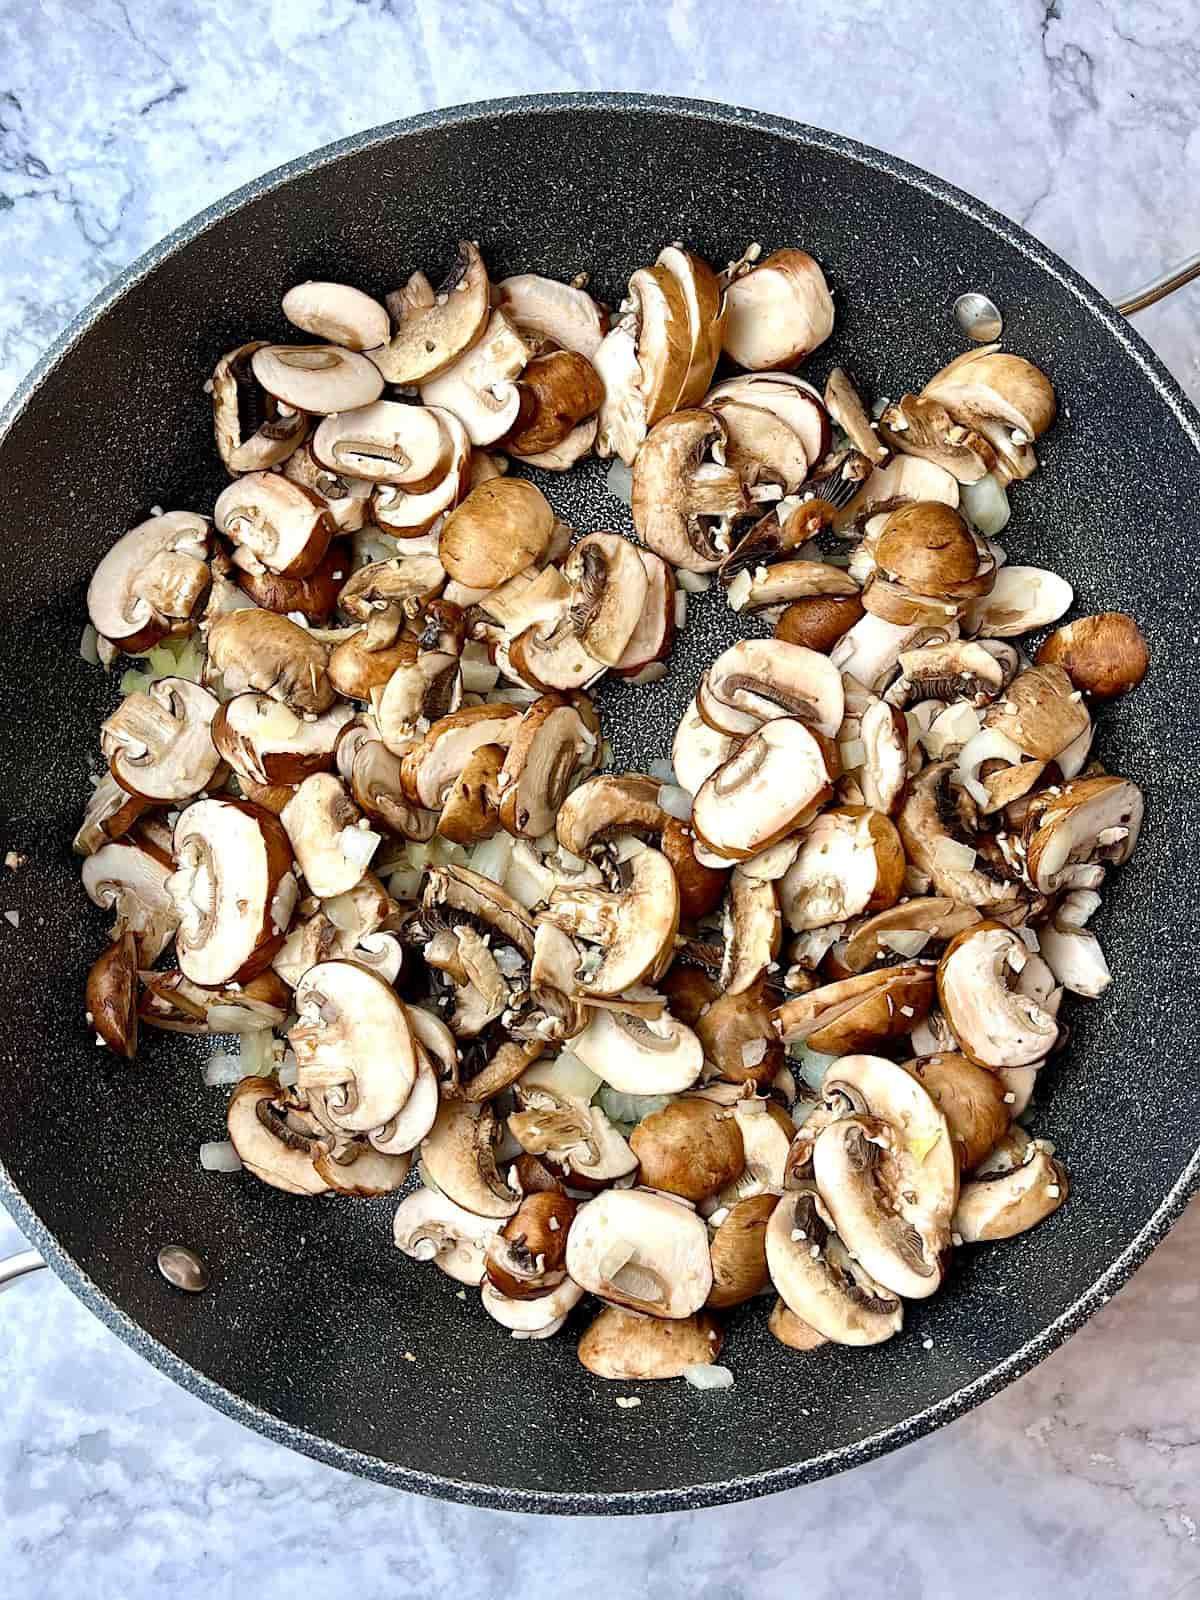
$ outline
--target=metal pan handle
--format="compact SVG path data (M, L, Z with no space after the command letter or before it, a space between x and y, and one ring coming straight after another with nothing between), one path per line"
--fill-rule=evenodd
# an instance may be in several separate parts
M1124 316L1132 315L1154 304L1200 276L1200 253L1172 267L1163 275L1149 282L1128 296L1115 301L1116 307Z
M0 1294L24 1277L45 1268L47 1264L36 1250L28 1249L0 1261Z

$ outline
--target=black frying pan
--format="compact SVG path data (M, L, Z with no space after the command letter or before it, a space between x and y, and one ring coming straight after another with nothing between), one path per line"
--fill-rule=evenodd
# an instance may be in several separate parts
M1198 962L1197 580L1192 548L1200 522L1200 419L1144 344L1094 290L1020 229L934 178L838 137L735 109L636 97L564 96L445 112L358 137L284 169L217 206L145 257L79 318L17 395L0 426L0 481L4 482L0 758L4 845L30 857L3 890L22 922L0 940L0 988L9 1001L0 1047L0 1196L68 1284L123 1338L194 1392L265 1433L334 1464L409 1489L515 1509L604 1512L669 1509L748 1497L832 1473L916 1437L994 1393L1076 1329L1162 1237L1200 1175L1200 1077L1192 1060ZM444 262L458 237L478 237L495 275L530 268L565 277L587 267L599 295L615 302L630 269L676 236L721 264L750 241L803 244L826 265L840 309L836 334L809 365L816 378L845 358L871 394L899 394L963 347L948 310L960 290L986 288L1006 311L1005 341L1052 375L1062 411L1035 479L1016 488L1008 550L1071 578L1082 610L1128 608L1150 637L1154 670L1137 695L1104 715L1098 751L1146 789L1148 821L1134 863L1112 883L1098 926L1116 979L1104 1001L1074 1013L1072 1050L1046 1077L1036 1127L1059 1144L1074 1177L1070 1204L1030 1236L960 1256L940 1297L908 1308L904 1335L877 1349L792 1354L768 1337L761 1303L735 1314L724 1356L738 1376L733 1391L704 1396L681 1384L643 1385L641 1409L626 1410L576 1362L573 1338L514 1344L440 1274L405 1261L390 1247L390 1202L309 1203L198 1168L196 1146L223 1133L222 1104L177 1036L149 1034L132 1070L97 1051L82 1015L82 975L105 939L102 917L85 902L69 847L111 686L77 656L86 578L106 545L156 504L208 510L220 485L203 386L217 354L250 336L285 337L279 294L305 277L339 277L381 294L418 266ZM731 615L712 597L698 604L665 683L604 689L599 698L619 764L660 755L702 664L733 635ZM561 512L585 528L622 523L597 464L549 487ZM206 1295L181 1296L154 1269L166 1241L192 1244L214 1272Z

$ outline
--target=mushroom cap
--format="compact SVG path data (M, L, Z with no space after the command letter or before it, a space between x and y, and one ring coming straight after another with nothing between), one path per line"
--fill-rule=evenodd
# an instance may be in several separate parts
M934 997L934 975L930 967L911 964L878 969L819 987L776 1008L772 1019L783 1042L803 1042L813 1051L837 1055L865 1050L874 1044L905 1035L926 1016Z
M959 485L955 478L935 463L910 456L898 456L883 464L876 466L853 497L837 514L834 526L845 538L873 517L915 502L940 502L956 510L960 502Z
M266 786L298 784L310 774L332 767L339 734L354 717L353 707L337 703L314 720L308 722L268 695L252 692L235 696L218 707L211 726L212 739L217 751L238 777Z
M558 840L563 849L578 857L585 857L593 845L604 843L623 833L631 833L639 837L660 835L671 819L658 802L661 785L655 780L637 773L616 774L602 773L588 778L562 800L555 823Z
M439 558L450 577L473 588L493 589L542 559L552 536L556 519L552 508L535 485L523 479L504 477L491 479L474 488L446 518L439 536Z
M747 511L749 505L738 472L714 459L724 450L727 435L723 421L711 412L688 408L666 416L651 429L632 461L631 512L639 538L655 553L675 566L698 573L715 571L729 547L729 530L734 519Z
M87 592L88 616L99 634L129 653L149 649L194 613L209 584L208 554L211 529L207 519L187 512L168 512L153 517L126 532L102 557L94 570Z
M512 737L498 780L500 822L512 835L538 839L555 827L555 820L577 770L597 763L600 742L582 715L580 706L554 694L542 697L526 710Z
M443 407L459 417L473 446L485 446L503 438L519 419L521 397L515 380L520 376L534 352L501 310L493 310L482 335L447 368L421 384L421 398L426 405Z
M580 1207L567 1239L567 1273L582 1289L612 1303L654 1316L675 1320L690 1317L704 1305L713 1284L706 1225L693 1209L672 1198L642 1190L608 1189Z
M998 923L987 920L959 934L949 945L938 967L937 983L940 1006L964 1054L981 1066L994 1069L1028 1065L1043 1059L1058 1039L1057 1021L1033 999L1010 987L1010 978L1015 979L1027 961L1028 951L1016 933Z
M511 454L524 458L550 450L561 444L579 424L597 412L604 395L602 382L589 361L581 354L563 349L534 357L528 362L517 385L520 399L517 421L503 443Z
M346 698L365 701L370 699L372 690L384 688L398 666L411 664L416 658L417 648L413 639L400 637L393 644L380 649L371 649L366 627L360 629L330 650L328 661L328 676L336 692Z
M123 789L146 801L169 803L188 799L211 785L222 761L212 737L211 726L220 703L195 681L169 676L153 683L148 694L136 692L127 696L101 726L101 750L109 758L111 774Z
M484 745L497 745L507 751L522 724L521 709L502 703L490 703L461 708L437 719L420 740L403 757L403 780L406 792L413 803L433 811L441 810L456 780L476 751Z
M903 889L906 863L902 843L894 824L881 813L862 806L844 806L821 814L804 830L798 855L781 881L780 898L783 914L793 931L802 931L845 921L854 916L882 911L895 903Z
M578 987L584 996L609 997L620 994L656 971L671 953L679 919L679 894L673 870L660 851L644 849L628 861L628 884L616 892L597 888L557 888L552 892L544 917L572 937L601 946L603 953L597 965L584 963Z
M173 842L177 869L167 885L179 919L175 948L180 968L191 981L210 987L235 981L244 983L267 967L284 939L296 898L291 845L277 817L243 800L206 799L193 802L181 813L175 825Z
M399 298L394 335L372 358L389 383L400 386L418 385L451 367L483 333L488 323L490 286L487 272L476 245L469 240L459 241L457 258L436 296L423 274L417 274Z
M956 597L972 592L980 565L980 552L962 516L949 505L939 502L916 502L891 512L874 547L876 566L889 577L921 595Z
M691 1087L699 1077L703 1063L703 1049L695 1033L665 1010L659 1019L644 1018L630 1012L599 1008L591 1010L587 1027L572 1040L572 1052L617 1092L638 1095L674 1094Z
M1120 866L1130 858L1140 832L1144 808L1142 792L1131 780L1106 775L1070 781L1057 793L1047 792L1036 797L1028 812L1023 835L1026 848L1026 868L1030 881L1044 895L1073 885L1072 880L1090 864L1105 862Z
M126 930L100 954L89 971L85 989L85 1001L91 1026L109 1048L127 1060L133 1060L136 1054L138 1035L138 954L133 932Z
M770 1082L784 1063L783 1047L773 1029L771 1009L765 997L763 979L736 994L724 990L706 1003L692 1023L703 1047L705 1058L724 1081L735 1084L750 1082L761 1085ZM702 989L695 1001L704 999ZM696 969L684 969L678 971L694 973Z
M228 695L256 689L286 704L295 711L321 713L332 705L336 697L327 674L328 652L326 646L311 637L308 631L285 617L260 609L242 609L217 617L209 624L207 677L220 676Z
M768 1222L765 1241L770 1279L788 1310L823 1337L835 1343L860 1346L882 1343L899 1331L904 1317L900 1298L882 1287L850 1253L836 1232L832 1219L814 1183L806 1182L782 1195Z
M355 351L368 351L387 342L390 332L389 316L384 306L362 291L349 285L330 281L308 280L289 289L282 298L281 306L284 316L296 327L319 338Z
M803 250L788 248L771 253L728 285L722 342L725 353L739 366L754 371L798 366L833 331L834 308L825 277L818 263Z
M1061 1206L1069 1195L1069 1180L1065 1167L1053 1157L1050 1148L1041 1140L1025 1141L1014 1156L998 1153L963 1186L952 1226L965 1244L1014 1237L1039 1223Z
M945 1117L957 1154L960 1172L969 1172L984 1160L1007 1131L1011 1121L1010 1110L1004 1099L1005 1087L995 1073L975 1064L959 1053L942 1052L907 1062L904 1066L921 1084Z
M702 1311L674 1321L640 1315L615 1306L604 1306L580 1337L577 1352L582 1365L597 1377L634 1382L682 1377L689 1367L716 1362L724 1336L717 1320Z
M1130 691L1141 682L1149 666L1149 649L1133 617L1123 613L1109 612L1076 619L1051 633L1037 650L1037 664L1053 663L1065 670L1076 688L1098 700L1108 700Z
M640 1164L640 1178L647 1186L699 1203L726 1187L742 1172L746 1160L740 1125L728 1110L704 1098L684 1097L645 1117L631 1133L629 1143Z
M310 968L297 987L294 1002L301 1021L288 1034L297 1058L299 1088L321 1090L328 1116L340 1129L361 1134L381 1129L400 1113L414 1088L418 1066L414 1040L406 1009L383 979L350 960L328 960Z
M733 735L750 733L765 720L791 716L828 738L835 738L845 715L844 690L840 673L825 654L775 640L740 640L717 657L708 670L702 683L703 697L698 700L699 711L721 731Z
M770 1281L765 1238L767 1225L779 1199L776 1194L762 1193L739 1200L731 1206L715 1230L710 1241L713 1283L707 1302L709 1308L722 1309L743 1303L759 1294Z
M889 952L910 958L920 955L929 943L948 942L959 933L983 919L976 909L946 896L914 896L858 923L838 950L839 960L850 974L862 972Z
M509 1299L535 1299L566 1278L565 1258L568 1233L576 1211L576 1202L560 1190L548 1189L525 1194L516 1212L487 1243L485 1275L496 1291Z
M830 795L831 787L826 753L811 730L795 718L780 718L766 722L704 781L694 799L692 821L697 838L708 849L729 860L745 860L783 838Z
M398 1205L393 1224L393 1238L396 1248L417 1261L432 1261L451 1278L469 1286L478 1286L483 1282L485 1263L484 1250L488 1240L500 1227L500 1218L478 1216L459 1205L445 1194L422 1186L408 1196Z

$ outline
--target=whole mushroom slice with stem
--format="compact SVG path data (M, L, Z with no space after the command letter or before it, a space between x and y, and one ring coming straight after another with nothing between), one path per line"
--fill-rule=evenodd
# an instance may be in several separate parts
M412 1259L424 1262L431 1261L450 1277L463 1285L478 1287L484 1279L486 1244L500 1226L500 1218L479 1216L459 1205L446 1194L427 1188L419 1188L400 1202L393 1223L393 1239L396 1247Z
M590 656L610 667L619 663L643 612L648 594L648 577L638 549L618 534L592 533L576 544L562 570L571 587L570 622L576 636Z
M960 639L936 644L928 644L901 652L899 659L900 675L885 692L884 702L902 710L911 704L933 700L953 704L963 700L971 708L981 708L992 703L1004 690L1007 680L1006 663L979 643Z
M710 1242L713 1283L707 1302L709 1308L724 1309L746 1302L761 1293L771 1281L766 1254L766 1228L779 1200L778 1194L761 1193L739 1200L722 1213L713 1213L709 1220L710 1227L716 1224Z
M543 917L587 948L580 961L578 984L582 997L616 997L642 980L654 981L672 956L679 915L679 892L672 867L660 852L647 848L628 860L617 891L592 887L554 889Z
M857 741L862 750L847 751L844 741L840 748L843 767L849 769L867 807L888 816L895 816L901 808L908 781L908 730L906 721L899 709L880 699L874 698L857 719ZM861 760L851 760L850 755L861 755Z
M800 646L773 640L753 639L739 641L717 656L704 677L697 703L700 714L720 731L734 736L753 733L760 724L773 718L792 717L829 739L836 738L846 712L841 674L828 657Z
M116 1054L132 1061L136 1054L138 1038L138 952L134 934L127 929L98 957L89 971L85 988L85 1000L89 1024L103 1043Z
M324 899L349 891L361 880L380 841L380 835L372 831L341 781L331 773L317 772L302 781L280 817L300 869L312 893Z
M500 823L515 837L540 838L555 827L556 818L575 774L599 761L600 738L582 715L581 706L556 695L545 695L524 713L510 743L497 781Z
M413 804L404 788L402 762L378 740L368 739L358 742L347 779L353 800L373 825L401 838L421 843L428 842L440 826L438 812Z
M807 478L811 461L802 436L772 411L737 398L708 396L704 405L722 421L726 435L725 460L738 474L746 488L764 493L769 485L784 495L793 494Z
M632 678L670 657L677 630L677 605L678 595L673 571L662 558L647 550L639 550L638 554L646 574L647 586L643 605L624 649L612 669L619 676Z
M207 682L219 678L227 696L257 689L299 713L320 714L331 707L337 697L327 675L328 650L303 628L286 618L266 610L238 610L214 619L208 630Z
M525 1195L516 1211L496 1234L489 1238L485 1247L485 1274L494 1289L509 1299L524 1300L541 1297L566 1279L565 1257L569 1230L576 1213L576 1202L563 1192L543 1191Z
M653 1381L684 1377L692 1367L711 1365L718 1359L724 1334L717 1319L702 1311L674 1321L645 1316L612 1305L604 1307L580 1336L577 1352L581 1364L596 1377L625 1382Z
M421 384L421 399L426 405L442 407L459 417L473 446L488 446L506 435L518 421L522 399L516 383L534 352L501 310L493 310L481 336L447 367Z
M799 853L780 883L780 900L784 918L794 932L842 923L853 917L887 909L895 903L904 888L905 854L896 826L880 812L861 806L843 806L823 813L802 832Z
M265 345L255 351L251 358L252 374L264 390L282 404L305 413L324 416L365 406L379 398L385 384L375 363L362 354L335 345Z
M148 650L170 634L190 631L210 582L209 557L211 529L207 519L187 512L165 512L133 527L104 553L94 571L87 590L87 614L99 635L127 654Z
M1060 787L1055 785L1036 796L1028 811L1023 831L1027 877L1040 894L1050 894L1063 889L1096 887L1106 865L1122 866L1130 857L1137 842L1143 818L1144 802L1141 790L1131 780L1105 775L1076 779Z
M728 436L722 419L704 410L682 410L664 418L648 434L634 459L631 495L632 516L639 537L655 553L678 568L698 573L714 572L731 547L733 523L751 508L738 472L723 461Z
M302 442L308 431L308 417L301 411L282 405L259 384L252 371L252 357L267 345L265 341L250 341L223 354L213 371L211 385L214 440L223 464L231 475L266 470L285 462Z
M313 456L326 470L357 480L400 486L410 493L426 492L441 481L450 463L452 445L436 410L389 400L377 400L368 405L325 417L316 429L310 445Z
M902 1300L875 1281L838 1236L833 1219L814 1183L805 1182L782 1196L767 1225L765 1243L770 1279L787 1309L818 1335L840 1345L867 1346L882 1343L901 1330L903 1318Z
M85 859L82 870L82 885L94 905L116 912L111 938L118 942L127 931L135 936L140 964L148 967L160 956L176 931L180 916L168 887L173 867L130 840L120 839L102 844Z
M803 250L788 248L775 251L753 265L746 264L728 283L722 341L724 352L739 366L752 371L795 368L832 333L835 309L822 268Z
M821 986L779 1006L774 1013L774 1024L784 1044L801 1043L819 1053L838 1055L865 1050L890 1039L905 1036L924 1018L933 1002L935 985L932 968L913 964L904 964L863 973Z
M193 802L180 815L174 830L175 871L166 884L178 918L176 954L180 970L193 982L208 987L248 981L269 966L285 937L298 896L290 842L279 819L244 800L206 799Z
M661 835L671 819L658 801L662 786L655 780L637 773L616 774L602 773L587 779L564 798L558 810L555 825L559 845L574 856L585 857L596 847L610 842L619 835L630 834L646 840Z
M994 471L1000 482L1029 476L1038 464L1031 445L1052 424L1057 410L1054 389L1044 373L1031 362L990 345L963 352L926 384L921 394L941 403L955 420L982 433L998 455Z
M495 285L496 302L529 343L574 352L592 361L607 330L608 319L601 307L578 281L568 284L535 273L511 275Z
M487 745L498 745L507 752L522 725L522 711L517 707L502 703L490 703L462 708L437 719L419 741L404 753L402 769L405 790L413 804L440 813L457 778L476 751Z
M555 530L557 520L551 506L536 486L521 478L494 478L479 485L447 516L439 535L439 557L449 577L474 589L494 590L531 566L542 564Z
M334 529L324 505L314 492L276 472L258 472L236 478L219 496L213 509L216 528L234 544L233 563L250 571L267 571L298 579L315 572L326 556Z
M701 786L694 799L692 821L697 838L707 849L730 861L746 860L780 840L814 814L832 792L827 753L807 725L790 717L765 722Z
M212 739L217 751L238 777L266 786L297 784L312 773L333 767L338 736L354 716L353 708L340 702L310 722L268 695L253 692L235 696L218 708L211 724Z
M706 1225L694 1210L676 1200L639 1189L609 1190L597 1195L578 1211L568 1238L567 1271L578 1286L610 1303L655 1317L677 1320L690 1317L703 1307L713 1284Z
M111 773L124 790L149 803L170 803L186 800L213 785L221 765L221 756L212 739L212 724L220 703L201 686L184 678L168 677L153 682L148 693L136 692L127 696L100 727L101 750L109 760Z
M385 307L366 293L350 285L330 281L308 280L289 289L282 298L281 308L285 317L296 327L318 338L354 351L371 351L386 343L390 334L390 321Z
M698 1204L726 1188L744 1170L745 1154L740 1125L728 1110L708 1099L690 1096L678 1099L641 1120L630 1136L630 1146L639 1161L641 1182L650 1187Z
M371 496L370 506L372 518L382 531L400 540L415 540L427 535L432 538L438 521L457 506L473 486L471 463L475 455L467 431L457 416L442 407L426 406L425 410L437 417L449 446L449 456L443 475L429 488L419 491L392 484L377 484Z
M954 1231L964 1243L978 1243L1014 1237L1037 1225L1061 1206L1069 1195L1068 1174L1045 1141L1029 1139L1020 1129L1012 1129L1013 1136L973 1173L970 1180L963 1185L953 1223Z
M385 346L372 352L372 359L388 383L399 386L421 385L450 367L480 338L488 324L490 287L487 271L475 243L459 240L457 258L436 292L423 272L415 273L403 290L387 297L395 328Z
M446 574L439 558L429 553L372 562L356 571L339 592L339 607L349 618L366 624L365 648L383 649L392 645L403 627L419 615L444 587Z
M499 1324L509 1329L511 1338L542 1340L551 1337L561 1329L568 1314L582 1298L583 1290L569 1279L565 1279L555 1287L531 1299L512 1299L500 1293L490 1281L486 1279L481 1286L481 1300L484 1310Z
M971 637L1012 638L1045 626L1058 620L1073 604L1074 594L1071 585L1055 573L1031 566L1005 565L996 574L991 588L967 607L960 619L963 632ZM1039 661L1050 659L1039 652Z
M831 441L830 418L821 394L814 386L791 374L777 371L743 373L723 380L712 388L702 403L718 409L729 403L748 406L767 413L797 436L803 446L809 470L803 474L804 480L816 475L816 468L829 456ZM811 501L806 503L805 521L816 508ZM871 469L863 460L864 474Z
M261 1181L290 1194L313 1196L328 1192L329 1185L314 1167L314 1158L332 1142L315 1118L271 1078L243 1077L235 1086L227 1106L228 1135L245 1169Z
M525 367L517 383L519 407L515 423L503 442L503 447L511 454L521 458L530 458L554 449L562 444L572 432L598 411L604 393L602 381L588 360L577 352L558 350L546 354L534 356Z
M415 1040L405 1007L383 979L350 960L329 960L309 968L295 991L294 1003L299 1020L287 1035L297 1060L297 1081L299 1090L320 1092L325 1114L334 1125L348 1133L367 1134L383 1127L401 1112L413 1089L418 1070Z
M725 946L721 974L721 985L724 993L732 995L743 993L761 980L778 956L782 938L782 926L779 894L773 879L752 877L741 867L734 869L729 880L729 891L724 922Z
M995 916L1015 912L1024 903L1020 885L994 875L974 848L959 838L957 826L945 820L956 816L950 779L956 768L952 759L931 764L910 781L908 792L896 822L910 867L925 875L935 893Z
M643 1017L631 1012L601 1008L591 1009L587 1026L572 1040L571 1051L605 1082L620 1093L639 1095L664 1095L678 1093L691 1087L699 1079L704 1060L702 1045L693 1030L664 1010L659 1018Z
M1039 647L1036 657L1037 664L1054 664L1066 671L1075 688L1100 701L1110 700L1130 691L1143 680L1149 665L1149 648L1134 619L1126 613L1108 612L1076 619L1052 632Z
M940 1006L964 1054L981 1066L994 1069L1027 1066L1043 1059L1058 1040L1057 1022L1036 1000L1020 993L1014 985L1030 955L1024 943L1014 931L990 920L961 932L949 945L938 967L937 984Z
M989 473L996 464L996 452L985 436L975 428L955 420L941 403L928 395L907 394L885 408L879 418L878 435L881 446L904 455L922 458L945 470L964 485L976 484Z

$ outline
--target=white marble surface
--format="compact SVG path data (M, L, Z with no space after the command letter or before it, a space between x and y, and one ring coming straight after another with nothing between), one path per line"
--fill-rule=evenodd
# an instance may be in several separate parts
M70 315L125 263L187 216L262 170L338 136L418 110L492 94L584 87L654 90L737 101L850 133L936 170L1021 220L1109 292L1120 292L1200 246L1200 48L1195 0L1026 0L966 8L921 1L742 0L736 24L703 0L636 9L607 0L539 5L533 0L124 0L0 0L0 396L6 394ZM0 1302L0 1597L281 1596L332 1584L365 1600L406 1591L521 1600L561 1594L571 1571L608 1593L690 1593L707 1600L827 1599L867 1590L886 1600L1051 1592L1061 1600L1200 1600L1200 1213L1194 1209L1134 1282L1074 1341L1006 1393L938 1435L846 1477L750 1506L613 1523L534 1521L426 1502L346 1478L261 1440L206 1409L142 1364L55 1282L35 1277ZM1192 291L1144 316L1139 325L1193 395L1200 398L1200 292ZM20 1243L8 1221L0 1221L0 1256Z

